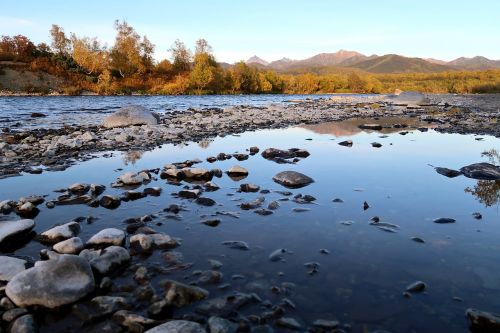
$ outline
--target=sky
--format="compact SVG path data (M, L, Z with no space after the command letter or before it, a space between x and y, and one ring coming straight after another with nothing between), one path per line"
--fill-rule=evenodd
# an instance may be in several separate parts
M204 38L212 45L217 60L232 63L256 55L268 61L277 60L284 57L302 59L324 52L335 52L340 49L353 50L369 55L398 54L406 56L450 60L463 56L470 57L481 55L493 59L500 59L500 0L432 0L393 1L385 0L348 1L328 0L266 0L203 0L134 0L81 0L0 0L0 35L27 35L34 43L50 42L49 31L52 23L60 25L68 33L73 32L79 36L97 37L109 45L113 44L115 33L113 24L116 19L125 20L136 29L139 34L146 35L156 45L155 58L159 60L169 57L168 50L177 37L192 48L197 39Z

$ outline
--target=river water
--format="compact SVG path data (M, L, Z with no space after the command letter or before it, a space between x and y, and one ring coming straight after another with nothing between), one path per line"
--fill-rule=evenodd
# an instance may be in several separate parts
M64 171L0 179L0 200L14 199L31 194L45 195L48 201L60 195L52 191L79 182L107 185L106 193L119 195L124 191L109 186L123 172L159 168L170 163L198 158L204 161L198 167L227 169L236 164L250 170L247 178L237 181L225 176L213 179L221 190L203 193L218 203L212 207L201 206L190 200L172 197L181 188L158 178L146 186L161 186L163 195L123 203L115 210L77 205L48 209L42 205L36 220L35 232L40 233L58 223L64 223L81 216L92 216L98 218L91 224L82 223L81 239L85 241L98 231L110 227L125 228L124 219L154 214L155 218L148 224L154 229L182 239L182 245L176 249L192 267L182 271L153 274L151 282L157 293L161 295L160 280L167 278L189 283L196 280L195 271L210 269L209 258L222 261L223 282L205 287L215 297L238 291L257 294L274 305L286 297L296 305L295 309L287 308L285 316L294 318L306 329L315 319L338 320L353 332L372 332L379 330L394 332L469 332L464 310L471 307L500 314L500 242L500 182L479 181L463 177L447 178L435 172L432 165L455 169L476 162L499 163L500 140L494 137L437 133L431 129L426 132L411 129L407 134L395 128L381 132L359 130L356 120L259 131L183 145L164 145L151 151L115 152L111 156L96 158L71 167ZM306 149L311 155L295 164L279 164L266 160L259 153L242 162L233 159L209 163L204 160L219 153L245 152L250 146ZM272 181L273 175L284 170L295 170L312 177L315 182L300 189L289 190ZM68 331L85 331L70 313L61 317L40 318L43 332ZM279 200L280 206L271 216L261 216L250 210L241 210L238 205L261 196L265 198L263 207L273 200ZM152 272L167 267L160 250L149 257L134 257L132 264L143 264ZM34 240L20 245L11 253L36 260L40 250L48 247ZM235 212L239 217L216 215L222 222L214 229L199 222L221 211ZM402 297L406 287L414 281L423 281L428 285L425 292ZM254 183L271 193L239 193L237 189L241 183ZM257 304L240 308L239 316L260 315L267 310ZM392 233L370 224L370 219L375 216L398 227ZM251 248L247 251L231 249L221 243L230 240L246 241ZM162 210L174 202L187 208L175 218ZM311 204L300 204L293 201L293 195L310 194L318 200ZM280 247L288 250L282 261L269 261L269 255ZM131 269L116 279L117 283L133 283ZM432 221L440 217L456 218L456 224L437 224ZM178 317L195 311L197 304L173 312ZM318 272L311 275L304 263L318 262ZM404 119L381 119L387 124L404 123ZM354 142L351 148L337 144L347 138ZM147 307L138 304L135 312L145 315ZM137 97L154 105L155 97ZM198 107L213 106L198 99ZM284 196L276 191L292 191L292 196ZM381 142L382 148L373 148L371 142ZM483 216L479 221L472 216L475 211ZM107 107L118 107L120 103L113 101ZM422 238L426 243L415 242L412 237ZM294 211L295 207L308 208L303 212ZM164 105L151 108L156 110L168 108ZM220 285L228 283L229 287L220 290ZM341 203L332 202L334 198L343 199ZM12 214L1 219L17 218ZM362 209L365 201L370 208Z

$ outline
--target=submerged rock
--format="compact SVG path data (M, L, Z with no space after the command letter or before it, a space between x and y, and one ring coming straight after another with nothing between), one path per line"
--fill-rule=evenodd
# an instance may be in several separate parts
M434 223L443 224L455 223L456 221L455 219L451 218L437 218L433 220Z
M466 177L474 179L483 180L500 180L500 167L492 164L486 163L475 163L477 164L472 164L461 168L460 170Z
M129 105L121 108L111 115L105 118L103 122L103 126L107 128L124 127L134 125L157 125L159 121L158 116L150 111L146 108L142 106L134 105Z
M150 252L156 249L171 249L178 246L178 242L173 238L168 235L159 233L153 234L139 234L133 235L130 239L130 244L131 248L138 252Z
M447 177L452 178L462 175L462 172L455 170L442 167L435 167L436 172L442 175Z
M417 281L407 286L406 291L409 292L422 292L427 288L427 284L421 281Z
M211 299L205 301L196 308L196 312L205 315L220 316L224 317L232 313L253 301L254 299L251 295L238 292L229 295Z
M206 330L199 324L195 322L182 320L173 320L158 326L146 331L145 333L206 333Z
M18 274L7 284L6 291L7 296L18 306L22 307L38 305L48 308L55 308L64 305L74 303L94 290L94 279L90 265L86 260L78 256L72 255L61 255L56 258L45 261L37 262L35 266Z
M79 237L74 237L60 242L54 245L53 248L55 251L61 254L77 254L84 249L84 245L82 241Z
M168 305L177 307L178 308L183 307L198 301L205 299L209 296L209 292L206 290L199 287L187 285L173 280L167 280L162 283L166 291L165 298Z
M272 179L277 183L289 188L300 188L306 186L310 184L315 181L313 179L301 173L294 171L284 171L277 174Z
M248 244L246 242L242 241L224 241L222 244L227 246L231 248L242 250L249 250L250 248Z

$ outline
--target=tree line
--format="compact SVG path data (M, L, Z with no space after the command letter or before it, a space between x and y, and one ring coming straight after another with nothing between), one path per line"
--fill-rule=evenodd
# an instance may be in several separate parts
M43 43L36 45L25 36L2 36L0 43L0 60L4 67L12 63L26 63L31 71L43 71L65 79L60 92L68 94L79 94L86 91L101 94L128 94L133 93L156 94L217 94L272 93L304 94L319 93L378 93L391 92L397 89L430 92L471 93L500 92L500 70L469 72L454 71L428 74L418 73L384 74L372 74L353 69L322 75L311 73L292 74L282 73L250 66L242 61L230 66L224 66L217 62L212 48L205 39L196 40L193 52L181 40L176 40L169 50L171 58L155 62L154 56L155 46L146 35L142 36L127 22L117 20L114 25L116 32L114 43L110 48L96 37L80 37L73 33L67 35L63 28L55 24L50 29L51 45Z

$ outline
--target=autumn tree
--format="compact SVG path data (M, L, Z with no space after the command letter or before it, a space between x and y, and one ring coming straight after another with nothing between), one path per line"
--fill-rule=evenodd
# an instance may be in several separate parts
M212 48L205 39L199 39L196 43L194 62L193 68L190 74L190 81L192 86L200 93L209 85L214 82L216 77L217 71L217 63L212 53Z
M258 73L257 69L248 66L245 62L241 61L234 65L232 72L233 90L236 92L250 93L254 93L258 92L259 88L258 79Z
M109 55L107 51L96 38L91 38L87 37L79 38L74 34L71 35L72 47L72 56L78 65L85 70L88 75L99 74L103 72L108 66L109 62Z
M36 51L36 46L25 36L21 35L17 35L12 37L8 36L2 36L0 43L0 58L6 60L26 61L30 61L34 56Z
M174 71L178 73L189 71L191 67L191 57L192 59L191 53L184 43L178 39L177 39L169 50L172 56L172 60L173 66Z
M52 49L56 52L61 55L65 55L69 54L70 50L71 42L69 38L67 38L65 33L63 29L59 26L55 24L52 24L52 28L50 30L51 40L52 38L51 45Z

